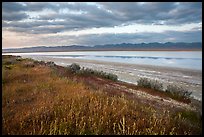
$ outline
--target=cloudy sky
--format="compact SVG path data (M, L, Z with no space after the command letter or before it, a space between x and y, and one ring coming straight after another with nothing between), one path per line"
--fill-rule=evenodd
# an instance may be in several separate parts
M168 2L163 3L161 2L157 3L143 2L117 2L110 3L108 2L98 2L94 3L90 2L64 3L61 2L57 3L39 2L41 3L33 2L16 2L18 3L4 2L2 5L2 36L3 48L16 48L36 46L51 46L76 45L98 45L105 44L128 43L139 43L143 42L147 43L152 42L202 42L202 2L193 2L189 3L185 2Z

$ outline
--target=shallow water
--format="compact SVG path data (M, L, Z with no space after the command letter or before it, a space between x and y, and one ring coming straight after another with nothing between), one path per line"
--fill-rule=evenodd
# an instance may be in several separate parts
M134 64L140 64L158 66L174 67L179 68L184 68L198 70L202 70L202 51L96 51L85 51L83 52L46 52L26 53L9 53L11 54L24 56L22 55L40 56L44 56L54 58L74 58L78 59L102 61L113 62L125 63Z

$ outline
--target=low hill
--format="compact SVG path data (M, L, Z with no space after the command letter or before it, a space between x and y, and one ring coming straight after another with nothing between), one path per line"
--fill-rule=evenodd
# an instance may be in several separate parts
M72 70L79 70L80 66L74 65L69 68L56 65L52 62L37 61L30 59L24 59L14 56L2 56L2 134L7 135L7 134L18 135L28 134L37 135L73 135L77 134L88 135L159 135L167 134L169 135L184 134L202 134L202 117L194 109L192 102L190 104L172 99L167 95L155 90L121 82L109 77L100 77L104 75L90 71L89 75L82 73L77 73Z

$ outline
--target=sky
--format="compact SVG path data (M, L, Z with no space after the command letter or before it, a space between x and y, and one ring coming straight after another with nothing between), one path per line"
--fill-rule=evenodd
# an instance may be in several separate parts
M202 2L75 2L2 2L2 48L18 48L40 46L60 46L79 45L88 46L109 44L130 43L143 43L159 42L163 43L168 42L202 42Z

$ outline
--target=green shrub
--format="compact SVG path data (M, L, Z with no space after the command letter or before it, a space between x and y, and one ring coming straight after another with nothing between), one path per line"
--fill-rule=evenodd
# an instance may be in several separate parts
M162 83L158 82L160 81L154 80L150 80L146 78L141 78L137 81L138 85L138 86L147 87L145 88L150 88L161 91L163 90L163 86Z
M173 85L168 85L166 90L164 91L167 93L174 99L181 99L188 100L190 99L190 95L193 93L185 89L184 88ZM163 87L162 83L158 82L160 81L154 80L150 80L146 78L141 78L136 82L138 82L138 86L141 86L142 87L154 89L159 91L163 91Z
M191 92L190 92L187 90L181 87L179 87L175 85L168 85L166 91L168 93L169 93L176 98L180 98L189 99L191 94L193 93Z
M68 69L72 72L82 75L93 75L104 78L109 79L115 81L117 81L118 77L117 75L111 73L107 73L102 71L94 70L90 68L86 68L82 67L80 70L80 66L78 64L74 63L72 64L69 66L68 65Z
M190 120L190 121L195 123L199 123L203 120L200 119L202 119L202 115L200 115L196 112L194 111L184 110L180 112L181 116L186 119Z
M77 64L75 63L73 63L67 67L68 69L69 70L73 73L75 73L79 71L80 70L80 66Z
M139 86L150 88L151 87L150 82L147 78L141 78L137 81L138 85Z
M151 80L150 85L151 83L151 88L157 90L162 91L163 90L163 86L162 83L161 83L157 80Z
M46 65L52 67L56 66L56 64L54 62L50 61L51 62L47 62Z
M39 64L39 61L35 60L33 63L35 64Z
M107 78L113 80L113 81L117 81L118 78L117 75L110 73L108 73L107 76Z
M47 64L43 61L40 61L39 63L40 65L44 65Z
M19 62L24 60L20 57L19 57L15 59L17 60L15 61L19 61Z
M111 73L107 73L102 71L93 70L88 68L86 70L85 68L85 73L91 74L104 78L109 79L115 81L117 81L118 78L117 75Z

